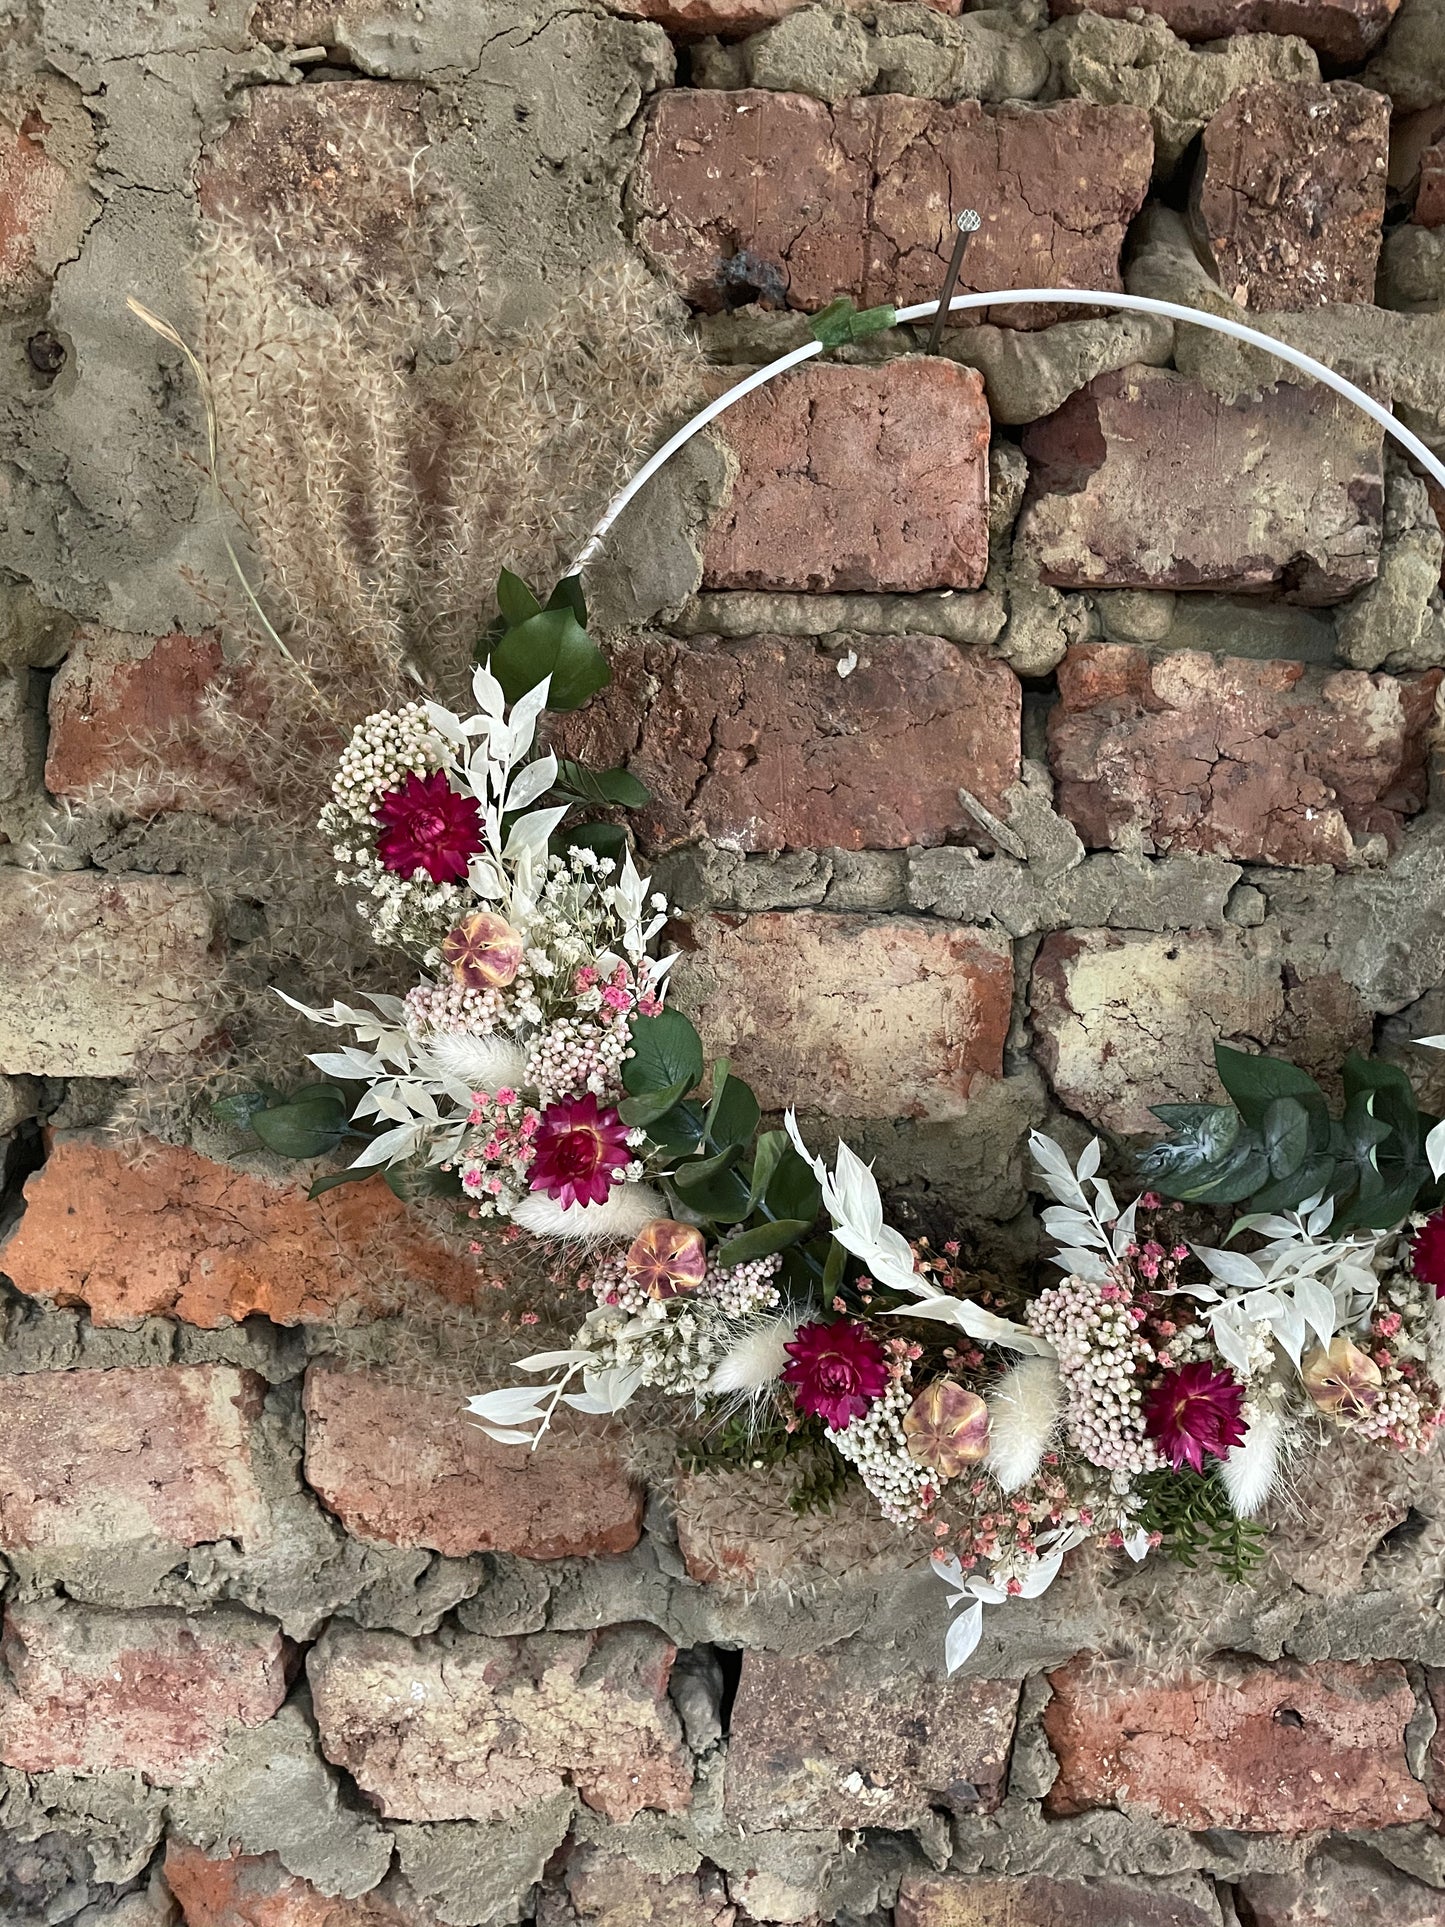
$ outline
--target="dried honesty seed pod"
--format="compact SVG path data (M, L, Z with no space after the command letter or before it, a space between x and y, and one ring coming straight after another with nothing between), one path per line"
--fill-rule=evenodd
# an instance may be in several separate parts
M947 1378L938 1378L926 1386L915 1399L901 1422L910 1456L946 1480L959 1476L967 1467L984 1459L988 1451L989 1419L984 1399Z
M682 1292L694 1290L702 1283L707 1267L705 1242L698 1228L664 1218L650 1221L630 1246L625 1261L626 1273L655 1300L663 1300Z
M471 989L501 988L513 983L522 962L524 947L522 935L496 913L482 910L468 916L443 939L440 953L459 984Z
M1301 1377L1311 1399L1320 1411L1331 1414L1354 1414L1369 1409L1378 1401L1382 1380L1381 1370L1372 1359L1342 1334L1335 1337L1327 1348L1318 1348L1305 1359L1301 1367Z

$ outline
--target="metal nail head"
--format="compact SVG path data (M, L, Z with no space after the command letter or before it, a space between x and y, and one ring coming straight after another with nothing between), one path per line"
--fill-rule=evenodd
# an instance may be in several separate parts
M975 209L963 209L955 218L957 235L945 279L942 295L929 334L926 351L932 355L938 352L943 329L959 276L965 252L972 235L980 230L982 223L981 214Z

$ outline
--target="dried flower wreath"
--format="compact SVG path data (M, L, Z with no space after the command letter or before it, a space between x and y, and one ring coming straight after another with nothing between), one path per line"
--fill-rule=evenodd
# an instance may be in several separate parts
M311 1058L324 1079L281 1097L268 1088L227 1096L217 1108L278 1154L312 1159L362 1140L350 1164L318 1179L312 1193L382 1172L403 1197L451 1197L466 1217L577 1255L590 1306L568 1345L519 1360L530 1382L474 1395L473 1420L502 1443L539 1446L559 1409L613 1415L649 1390L706 1419L711 1437L767 1438L780 1455L831 1452L898 1526L931 1534L934 1567L959 1609L946 1638L950 1670L978 1643L984 1606L1044 1592L1071 1549L1091 1540L1140 1560L1156 1547L1242 1573L1260 1556L1258 1516L1288 1461L1339 1428L1392 1451L1423 1452L1445 1419L1445 1124L1422 1115L1403 1072L1356 1056L1344 1066L1341 1116L1311 1077L1279 1060L1218 1049L1227 1103L1158 1106L1167 1134L1141 1157L1142 1193L1122 1208L1103 1176L1097 1139L1075 1163L1047 1136L1031 1139L1060 1281L1011 1301L967 1275L954 1245L911 1244L888 1224L874 1173L842 1142L830 1163L813 1152L793 1112L766 1130L757 1096L666 999L670 956L657 954L670 906L638 872L622 827L573 815L640 805L647 793L626 770L593 771L538 746L543 712L576 710L610 679L606 658L589 636L580 576L619 513L669 456L742 394L833 345L941 310L1057 300L1059 291L1021 289L859 313L843 300L816 318L811 341L718 398L674 436L620 492L547 602L504 571L496 623L477 648L470 715L424 699L377 711L355 726L319 827L372 935L411 954L423 973L407 994L294 1009L353 1038ZM1259 345L1351 398L1445 483L1445 469L1386 410L1323 366L1241 324L1144 298L1070 290L1071 302L1164 313ZM1216 1244L1184 1234L1185 1208L1247 1205Z

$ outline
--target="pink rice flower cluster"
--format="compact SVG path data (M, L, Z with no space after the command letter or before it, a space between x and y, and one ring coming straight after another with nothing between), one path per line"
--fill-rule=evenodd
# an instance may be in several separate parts
M601 1015L562 1015L553 1019L532 1041L528 1051L525 1074L529 1086L537 1090L543 1102L589 1092L600 1101L615 1102L622 1092L622 1068L631 1046L630 1016L627 1012Z
M505 993L495 988L477 989L464 986L452 980L419 983L404 996L408 1034L421 1041L428 1033L463 1033L480 1036L492 1035L501 1026L506 1007Z
M492 1094L474 1093L467 1121L472 1131L458 1169L464 1193L482 1206L479 1216L509 1210L527 1193L536 1135L542 1122L540 1114L509 1087Z
M1445 1395L1430 1374L1426 1360L1431 1348L1429 1326L1435 1314L1428 1300L1423 1304L1409 1296L1393 1294L1394 1304L1379 1304L1372 1319L1368 1337L1359 1341L1382 1374L1378 1397L1368 1408L1334 1415L1337 1423L1367 1439L1403 1451L1425 1452L1445 1422Z

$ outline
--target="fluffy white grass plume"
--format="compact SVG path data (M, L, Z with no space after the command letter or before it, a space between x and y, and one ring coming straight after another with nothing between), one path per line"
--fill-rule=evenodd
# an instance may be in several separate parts
M710 1395L745 1394L757 1391L778 1379L790 1361L785 1347L796 1335L801 1318L795 1313L786 1313L758 1320L749 1327L716 1366L707 1388Z
M563 1206L541 1191L533 1191L511 1211L511 1221L537 1236L573 1240L600 1238L633 1240L648 1222L668 1214L663 1197L652 1187L639 1182L615 1185L605 1203Z
M1245 1407L1247 1430L1243 1441L1231 1449L1222 1464L1221 1473L1234 1513L1242 1519L1256 1515L1275 1490L1279 1480L1282 1454L1286 1435L1286 1423L1280 1412L1250 1404Z
M1060 1419L1063 1397L1060 1376L1054 1359L1028 1356L1006 1372L986 1399L990 1422L988 1468L1005 1492L1015 1491L1036 1474Z
M525 1054L514 1040L494 1036L476 1036L465 1033L439 1033L427 1040L426 1054L442 1075L462 1081L472 1090L490 1095L505 1087L516 1087L524 1081Z

